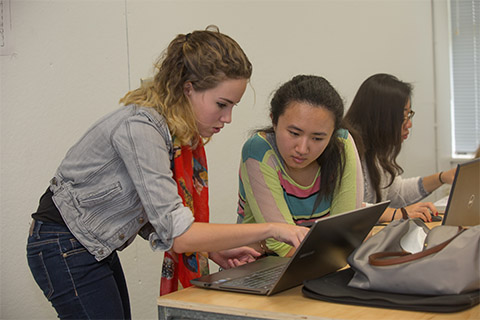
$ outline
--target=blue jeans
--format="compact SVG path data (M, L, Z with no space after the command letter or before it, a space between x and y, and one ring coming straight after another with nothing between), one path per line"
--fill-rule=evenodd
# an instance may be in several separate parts
M28 238L27 249L27 256L28 264L36 282L57 312L60 319L131 319L128 292L124 275L119 258L116 252L101 261L97 261L73 236L66 227L56 223L34 221Z

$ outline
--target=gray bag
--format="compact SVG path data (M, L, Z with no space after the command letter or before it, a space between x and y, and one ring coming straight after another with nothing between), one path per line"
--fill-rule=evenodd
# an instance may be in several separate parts
M392 222L362 244L348 258L348 262L355 273L348 285L355 288L395 293L433 295L456 294L473 291L480 289L480 225L466 229L461 227L451 226L439 226L429 229L421 219L408 219L406 220L396 220Z

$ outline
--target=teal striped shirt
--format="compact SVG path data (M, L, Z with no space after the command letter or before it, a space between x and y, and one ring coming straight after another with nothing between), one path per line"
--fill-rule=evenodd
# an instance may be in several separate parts
M312 183L307 186L298 185L286 172L283 161L276 146L274 134L258 133L247 140L242 149L242 156L239 175L239 198L238 209L239 221L246 223L279 222L297 224L352 210L361 206L363 198L363 177L359 157L353 140L346 130L342 129L336 133L336 139L342 139L345 150L345 170L342 177L342 183L328 199L323 199L313 213L313 208L320 186L320 168ZM290 251L291 246L268 238L267 247L281 256L285 256Z

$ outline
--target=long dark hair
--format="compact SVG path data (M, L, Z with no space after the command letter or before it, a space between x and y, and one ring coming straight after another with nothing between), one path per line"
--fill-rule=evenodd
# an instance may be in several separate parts
M365 161L378 201L382 200L380 194L380 180L381 174L377 164L391 176L387 187L392 184L395 176L402 174L403 170L396 160L402 145L401 131L404 120L404 109L411 97L413 88L411 84L401 81L395 76L388 74L375 74L364 81L358 90L344 118L344 125L354 137L361 159Z
M320 190L318 195L319 199L323 198L327 199L332 196L336 186L337 180L341 183L341 179L336 179L343 175L345 164L344 146L342 141L336 138L336 133L340 127L344 111L344 106L342 98L328 81L322 77L311 75L297 75L290 80L279 87L274 94L270 104L270 111L272 119L272 126L257 131L272 133L274 132L273 126L277 125L279 117L284 114L286 110L292 102L298 102L307 103L312 106L324 108L332 113L334 118L334 133L323 153L316 159L321 168L321 175Z

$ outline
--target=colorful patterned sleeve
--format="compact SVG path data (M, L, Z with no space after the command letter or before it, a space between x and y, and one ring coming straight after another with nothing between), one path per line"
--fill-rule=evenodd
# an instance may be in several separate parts
M346 130L342 130L338 137L344 140L345 152L345 169L341 181L340 187L337 187L333 198L331 209L331 214L333 215L353 210L362 206L364 187L363 174L359 156L352 136Z
M273 150L268 147L270 146L257 135L245 143L242 153L242 159L240 167L240 190L239 194L243 209L239 204L239 215L243 210L243 223L252 223L275 222L286 223L295 225L286 202L283 195L283 190L280 183L274 159L275 155ZM267 239L267 247L281 256L285 256L290 251L292 247L284 243L271 239Z

